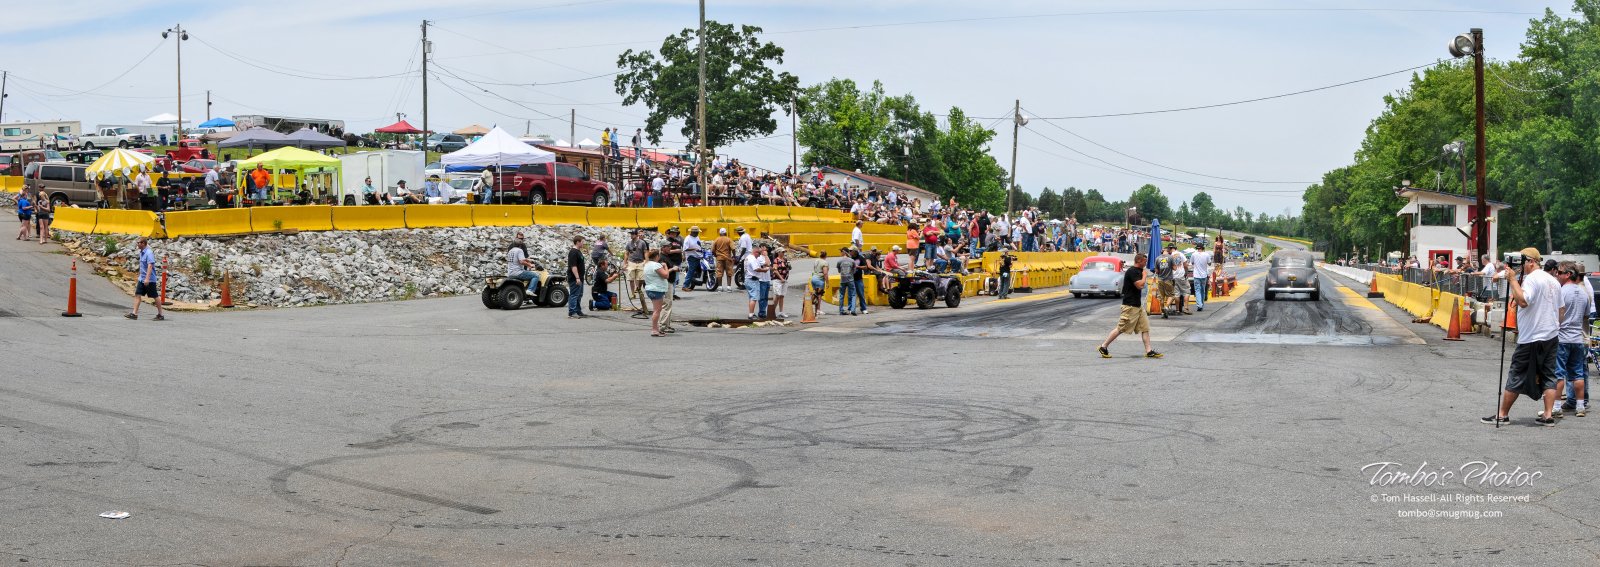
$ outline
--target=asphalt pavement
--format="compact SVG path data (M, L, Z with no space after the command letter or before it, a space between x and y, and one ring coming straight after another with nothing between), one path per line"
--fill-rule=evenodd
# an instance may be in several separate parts
M684 330L665 338L647 337L646 322L616 312L570 321L561 309L487 310L473 297L262 311L174 314L166 322L126 321L110 306L73 321L58 317L41 274L60 260L7 248L0 277L18 308L0 320L6 371L0 379L0 554L33 565L1342 565L1593 564L1600 553L1595 453L1584 448L1600 417L1567 417L1555 428L1533 427L1529 400L1518 401L1512 425L1496 429L1476 421L1493 407L1500 343L1476 337L1457 343L1353 292L1328 292L1319 300L1265 301L1249 267L1238 295L1194 315L1152 320L1162 360L1142 359L1136 337L1120 338L1109 361L1092 350L1116 320L1116 301L1037 293L946 309L882 311L785 328ZM731 293L686 301L737 305ZM114 293L96 288L94 299L116 305ZM132 514L121 521L97 517L114 509Z

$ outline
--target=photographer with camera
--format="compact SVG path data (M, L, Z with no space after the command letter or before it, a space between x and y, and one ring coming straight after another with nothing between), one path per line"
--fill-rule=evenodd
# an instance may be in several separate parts
M1541 269L1542 256L1536 248L1522 249L1519 256L1508 260L1504 274L1510 285L1508 300L1517 310L1517 344L1501 398L1497 415L1481 418L1482 423L1505 424L1510 422L1509 412L1519 393L1543 402L1544 406L1535 421L1547 427L1555 425L1556 421L1551 415L1555 401L1558 375L1557 356L1559 321L1560 283L1549 273Z

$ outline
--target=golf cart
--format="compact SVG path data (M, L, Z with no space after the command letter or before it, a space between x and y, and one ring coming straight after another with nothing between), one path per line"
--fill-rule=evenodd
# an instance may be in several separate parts
M897 271L892 278L892 285L888 291L888 302L890 307L896 309L906 308L908 301L915 300L918 309L929 309L942 298L948 308L957 308L962 298L962 284L957 274L935 274L922 269L902 272Z
M515 310L525 306L564 306L568 300L565 276L552 274L535 260L532 270L538 283L536 296L527 291L528 282L519 279L502 276L489 277L481 294L484 306L491 309Z

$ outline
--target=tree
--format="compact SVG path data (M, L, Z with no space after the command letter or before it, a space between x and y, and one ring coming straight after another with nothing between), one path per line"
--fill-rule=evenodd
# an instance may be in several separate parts
M1197 224L1194 222L1195 216L1192 212L1188 202L1181 202L1179 209L1174 217L1177 222L1184 225L1190 225Z
M798 92L798 79L788 73L773 70L783 62L784 49L772 43L759 41L760 28L707 21L705 29L706 57L706 146L709 150L754 136L771 134L778 127L773 114L786 109ZM643 104L651 110L644 129L652 144L659 143L663 128L670 119L681 119L686 123L680 132L692 141L697 140L698 128L696 113L698 102L698 46L695 29L688 28L665 38L659 52L626 50L618 58L619 73L613 81L624 105Z
M1014 186L1011 199L1014 211L1021 211L1030 207L1035 204L1032 196L1026 192L1019 186ZM1001 206L1003 209L1004 205L1002 202Z
M1062 197L1054 192L1051 188L1046 187L1041 192L1035 204L1047 218L1054 218L1063 219L1067 216L1064 213Z
M1168 199L1163 195L1158 187L1150 184L1146 184L1133 192L1129 199L1130 206L1138 207L1137 214L1147 221L1151 219L1167 219L1170 223L1171 211Z
M1003 212L1005 205L1004 181L1005 172L989 152L988 144L995 137L995 132L968 118L960 108L954 107L949 110L947 129L938 139L938 150L946 170L949 185L938 191L942 197L954 196L961 203L977 208Z
M863 93L853 80L833 79L827 82L811 86L801 92L798 104L799 124L796 135L798 143L806 148L802 161L809 164L825 164L852 170L877 174L883 169L884 160L882 143L890 121L884 99L882 84L875 81L870 89Z
M1203 225L1210 226L1218 224L1218 220L1216 214L1217 210L1212 197L1207 193L1202 191L1195 194L1188 203L1193 214L1193 223Z
M1089 213L1084 192L1073 187L1069 187L1062 192L1062 203L1063 216L1068 217L1075 216L1081 220L1089 220L1091 215Z

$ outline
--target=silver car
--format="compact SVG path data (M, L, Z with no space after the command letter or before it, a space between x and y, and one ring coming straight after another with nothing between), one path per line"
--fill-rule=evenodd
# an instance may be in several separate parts
M1121 297L1124 273L1123 260L1109 256L1090 256L1081 262L1079 272L1069 279L1068 290L1076 297L1095 296Z
M1313 258L1310 253L1302 250L1279 250L1273 254L1266 276L1265 300L1274 300L1279 293L1307 293L1312 301L1320 300L1320 283Z

